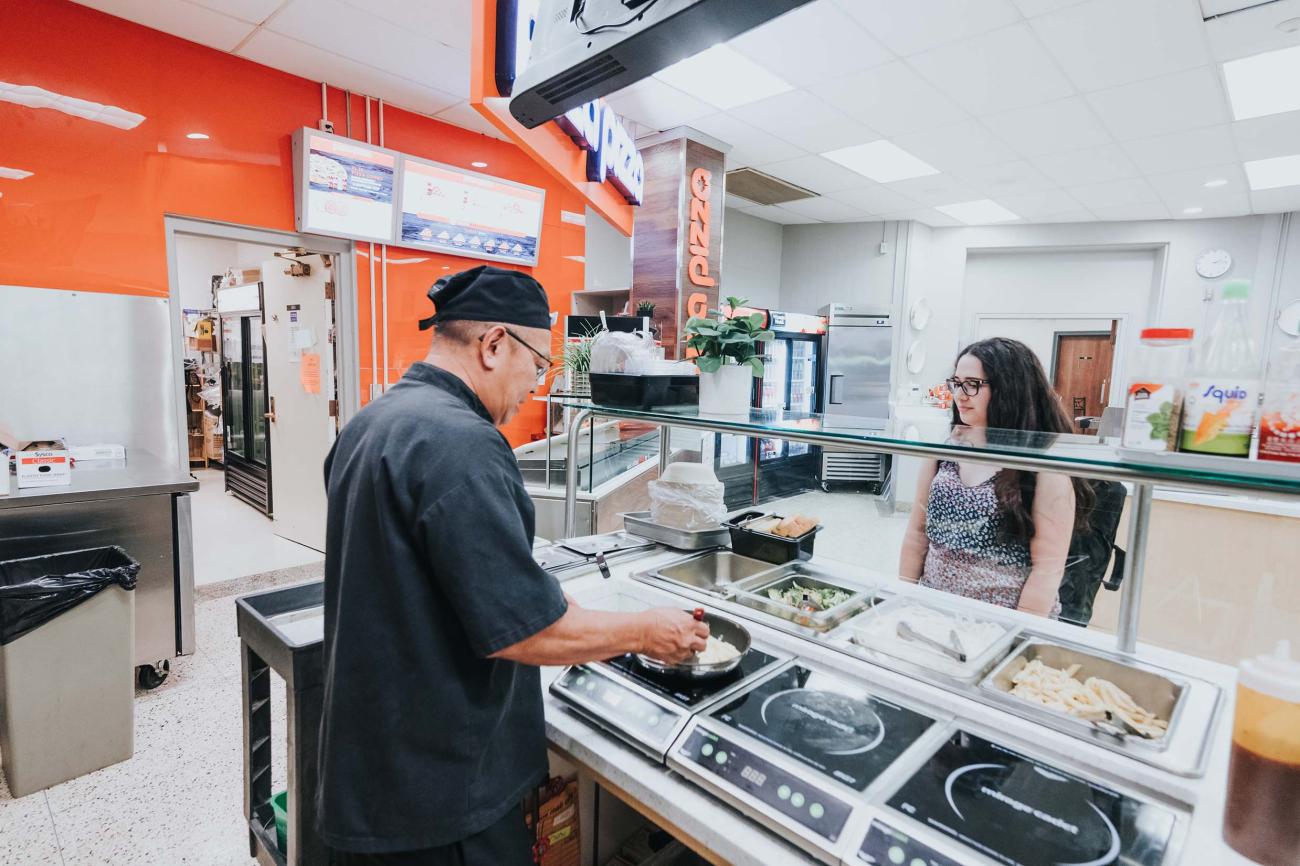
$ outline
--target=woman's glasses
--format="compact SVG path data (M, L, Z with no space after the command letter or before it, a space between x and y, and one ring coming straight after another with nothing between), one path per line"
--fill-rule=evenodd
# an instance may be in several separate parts
M951 392L955 393L959 390L967 396L974 396L978 395L982 387L991 383L990 380L971 377L964 379L953 377L946 380L946 384Z

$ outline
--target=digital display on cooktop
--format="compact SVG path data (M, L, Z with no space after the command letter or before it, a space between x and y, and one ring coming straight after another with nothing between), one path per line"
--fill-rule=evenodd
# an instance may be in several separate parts
M606 662L629 679L654 692L685 707L694 707L726 690L747 677L757 673L779 660L775 657L751 647L735 670L725 675L701 679L667 675L647 669L638 662L635 656L631 654L610 659Z
M795 665L712 712L711 716L772 746L820 772L856 790L863 790L933 724L933 719L873 695L835 677Z
M1009 866L1160 866L1170 842L1176 814L1158 805L1146 803L960 730L949 739L888 802L888 806Z

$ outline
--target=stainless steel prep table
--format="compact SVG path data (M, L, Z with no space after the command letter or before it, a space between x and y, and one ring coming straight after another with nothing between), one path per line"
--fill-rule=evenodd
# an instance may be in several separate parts
M18 490L0 498L0 560L117 544L141 564L135 600L136 635L135 664L150 665L194 650L193 553L189 493L196 491L200 484L185 471L144 451L130 450L126 460L79 462L73 470L70 485Z

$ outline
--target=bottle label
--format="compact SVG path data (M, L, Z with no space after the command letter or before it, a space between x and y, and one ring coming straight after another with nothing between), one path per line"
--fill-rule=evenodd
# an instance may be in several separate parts
M1248 456L1258 402L1259 386L1256 380L1193 379L1187 385L1179 450L1231 456Z
M1176 430L1178 421L1179 393L1177 388L1171 384L1145 381L1131 383L1127 395L1123 441L1124 447L1154 451L1170 450L1171 430Z
M1292 462L1300 462L1300 390L1272 397L1266 396L1266 407L1261 419L1258 455L1259 459Z

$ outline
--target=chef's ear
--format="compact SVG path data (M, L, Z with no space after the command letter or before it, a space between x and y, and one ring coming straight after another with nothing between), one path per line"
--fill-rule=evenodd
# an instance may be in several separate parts
M505 363L505 341L509 338L503 325L493 325L483 332L479 339L480 346L479 350L480 360L484 367L494 371Z

